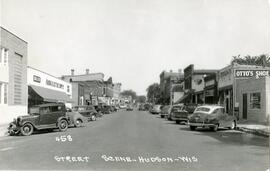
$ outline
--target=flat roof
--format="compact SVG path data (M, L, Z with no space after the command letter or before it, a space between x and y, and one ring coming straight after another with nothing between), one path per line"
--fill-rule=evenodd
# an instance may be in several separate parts
M58 77L54 76L50 74L40 70L32 67L31 66L27 66L27 68L31 68L32 69L40 72L55 78L59 80L60 81L62 81L68 83L70 82L65 81Z
M28 42L18 36L10 31L1 26L0 27L0 28L4 30L17 38L28 44Z

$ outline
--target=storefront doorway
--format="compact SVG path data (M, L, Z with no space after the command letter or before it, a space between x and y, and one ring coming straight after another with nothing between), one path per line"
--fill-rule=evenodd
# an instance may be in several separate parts
M247 93L243 94L243 119L247 119L247 94L245 94Z

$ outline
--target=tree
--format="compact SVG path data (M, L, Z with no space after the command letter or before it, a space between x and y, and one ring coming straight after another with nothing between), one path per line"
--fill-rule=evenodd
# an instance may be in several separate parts
M147 89L147 98L149 102L156 103L160 102L161 95L160 86L158 83L154 83L150 85Z
M136 102L141 103L145 103L146 101L146 96L142 95L138 96L137 97Z
M232 63L236 63L242 65L253 65L267 67L265 66L270 67L270 58L269 54L262 54L258 56L253 56L247 55L243 57L240 57L240 55L236 56L233 56L233 58L231 62Z
M137 96L136 92L132 91L134 90L125 90L121 92L121 95L124 96L131 96L133 101L134 100L138 97Z

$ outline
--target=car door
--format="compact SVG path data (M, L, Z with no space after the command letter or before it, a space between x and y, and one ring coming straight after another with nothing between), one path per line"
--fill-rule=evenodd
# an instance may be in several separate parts
M212 115L215 115L217 120L218 120L219 126L222 127L223 127L224 123L224 116L221 110L219 109L221 108L219 108L215 109L212 113Z
M219 111L221 117L220 118L220 127L226 127L227 126L228 118L228 114L226 113L224 108L220 108Z
M63 114L63 106L59 105L55 106L51 106L50 109L51 107L51 114L52 116L51 117L50 124L56 124L59 117L61 117Z
M47 107L40 107L40 124L41 126L45 126L53 123L53 116L51 114L51 110L49 106L45 106Z

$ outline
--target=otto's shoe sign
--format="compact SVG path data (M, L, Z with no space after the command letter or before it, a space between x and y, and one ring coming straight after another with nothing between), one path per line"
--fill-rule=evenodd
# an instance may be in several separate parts
M245 78L256 77L254 78L266 77L270 76L270 70L235 70L235 77L238 78Z

